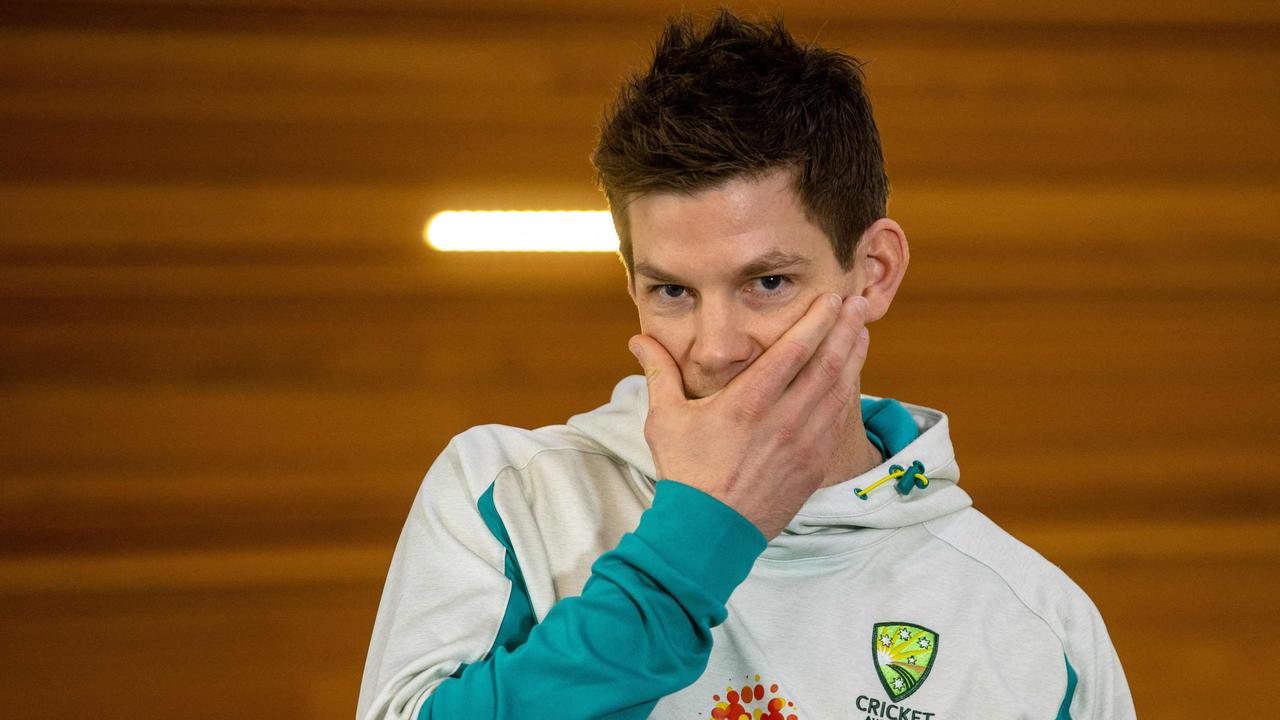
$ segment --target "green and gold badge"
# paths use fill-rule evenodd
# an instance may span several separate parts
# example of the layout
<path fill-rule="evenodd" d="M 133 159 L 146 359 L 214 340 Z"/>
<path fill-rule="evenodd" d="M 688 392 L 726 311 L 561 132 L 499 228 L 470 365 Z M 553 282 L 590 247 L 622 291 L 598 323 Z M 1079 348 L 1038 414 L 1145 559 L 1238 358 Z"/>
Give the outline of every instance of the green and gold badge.
<path fill-rule="evenodd" d="M 911 695 L 923 684 L 931 669 L 937 652 L 938 634 L 925 628 L 907 623 L 875 623 L 872 636 L 872 654 L 882 685 L 893 702 L 897 702 Z"/>

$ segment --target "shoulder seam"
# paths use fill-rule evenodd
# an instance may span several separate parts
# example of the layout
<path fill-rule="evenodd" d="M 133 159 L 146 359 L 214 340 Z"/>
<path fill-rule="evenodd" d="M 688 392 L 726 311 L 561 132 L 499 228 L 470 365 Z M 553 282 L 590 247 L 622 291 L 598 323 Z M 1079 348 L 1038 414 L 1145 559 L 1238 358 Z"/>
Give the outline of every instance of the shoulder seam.
<path fill-rule="evenodd" d="M 948 539 L 935 532 L 927 520 L 923 525 L 928 533 L 935 538 L 944 543 L 959 553 L 986 568 L 995 575 L 1024 607 L 1045 625 L 1059 642 L 1064 657 L 1067 657 L 1067 646 L 1064 638 L 1044 616 L 1041 612 L 1032 606 L 1001 572 L 973 554 L 959 547 Z"/>
<path fill-rule="evenodd" d="M 619 466 L 626 466 L 626 462 L 610 454 L 598 451 L 569 446 L 551 447 L 539 449 L 530 455 L 522 464 L 508 463 L 495 471 L 489 485 L 493 485 L 501 475 L 509 470 L 519 473 L 527 469 L 542 453 L 561 451 L 572 451 L 602 457 Z"/>

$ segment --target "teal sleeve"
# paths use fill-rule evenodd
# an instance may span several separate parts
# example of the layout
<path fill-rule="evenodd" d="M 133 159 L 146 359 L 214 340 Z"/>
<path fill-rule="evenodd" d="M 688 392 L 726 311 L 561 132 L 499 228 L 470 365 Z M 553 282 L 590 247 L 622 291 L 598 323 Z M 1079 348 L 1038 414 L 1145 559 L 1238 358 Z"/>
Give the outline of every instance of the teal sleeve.
<path fill-rule="evenodd" d="M 643 513 L 636 530 L 623 536 L 616 548 L 598 557 L 580 595 L 561 599 L 530 632 L 525 643 L 511 651 L 499 646 L 489 658 L 466 666 L 461 675 L 444 680 L 426 700 L 417 716 L 422 720 L 454 720 L 553 717 L 565 720 L 594 718 L 645 719 L 660 699 L 695 682 L 704 671 L 712 649 L 711 629 L 727 618 L 726 602 L 768 544 L 762 533 L 737 511 L 698 489 L 670 480 L 658 480 L 653 505 Z"/>

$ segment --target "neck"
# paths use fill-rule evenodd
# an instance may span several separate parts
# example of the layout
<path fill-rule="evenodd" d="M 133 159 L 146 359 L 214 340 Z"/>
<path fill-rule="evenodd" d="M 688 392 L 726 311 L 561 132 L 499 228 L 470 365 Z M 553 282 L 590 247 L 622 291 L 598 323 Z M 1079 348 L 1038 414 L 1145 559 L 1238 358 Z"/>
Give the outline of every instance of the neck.
<path fill-rule="evenodd" d="M 865 427 L 860 416 L 852 419 L 843 440 L 834 453 L 821 488 L 834 485 L 866 472 L 882 462 L 880 451 L 867 438 Z"/>

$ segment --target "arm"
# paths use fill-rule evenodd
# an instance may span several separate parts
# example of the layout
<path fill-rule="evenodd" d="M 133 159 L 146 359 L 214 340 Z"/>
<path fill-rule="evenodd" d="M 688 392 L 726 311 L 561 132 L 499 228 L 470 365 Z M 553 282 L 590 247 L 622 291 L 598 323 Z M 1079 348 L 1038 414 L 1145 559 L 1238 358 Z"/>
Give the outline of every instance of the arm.
<path fill-rule="evenodd" d="M 501 648 L 487 661 L 467 667 L 460 678 L 443 683 L 423 706 L 422 718 L 558 717 L 563 718 L 646 718 L 658 700 L 693 683 L 703 672 L 712 647 L 710 629 L 726 619 L 725 603 L 767 544 L 757 529 L 737 513 L 705 493 L 674 481 L 660 480 L 653 506 L 644 514 L 635 532 L 626 534 L 615 549 L 599 557 L 580 596 L 562 599 L 530 633 L 527 643 L 510 653 Z"/>
<path fill-rule="evenodd" d="M 643 514 L 636 530 L 623 536 L 617 547 L 596 560 L 582 594 L 559 601 L 513 650 L 493 643 L 514 585 L 503 574 L 502 550 L 471 504 L 463 517 L 457 472 L 462 468 L 455 451 L 447 450 L 429 472 L 396 551 L 375 626 L 359 707 L 361 718 L 510 718 L 533 717 L 592 718 L 644 718 L 660 698 L 689 685 L 701 675 L 711 651 L 711 629 L 725 620 L 725 602 L 767 544 L 758 530 L 737 512 L 700 490 L 669 480 L 659 481 L 653 506 Z"/>
<path fill-rule="evenodd" d="M 1067 691 L 1058 717 L 1076 720 L 1131 720 L 1136 717 L 1133 701 L 1122 666 L 1099 611 L 1083 591 L 1076 587 L 1074 616 L 1066 627 Z"/>

